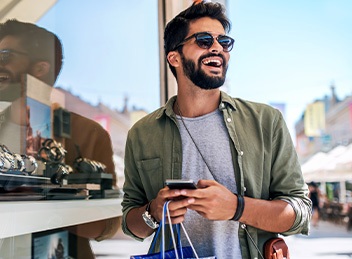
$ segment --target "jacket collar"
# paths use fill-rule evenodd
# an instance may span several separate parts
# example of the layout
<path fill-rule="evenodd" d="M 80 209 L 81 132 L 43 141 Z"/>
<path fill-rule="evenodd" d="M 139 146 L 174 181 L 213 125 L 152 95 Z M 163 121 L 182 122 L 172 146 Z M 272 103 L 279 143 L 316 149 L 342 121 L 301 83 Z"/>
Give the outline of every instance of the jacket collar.
<path fill-rule="evenodd" d="M 219 109 L 225 108 L 230 105 L 233 110 L 237 110 L 236 105 L 235 98 L 233 98 L 226 93 L 222 91 L 220 91 L 221 95 L 221 100 L 219 105 Z"/>
<path fill-rule="evenodd" d="M 156 119 L 158 119 L 162 117 L 165 114 L 170 117 L 175 116 L 173 109 L 174 102 L 176 101 L 177 96 L 175 95 L 168 100 L 166 104 L 159 109 Z M 220 102 L 219 107 L 220 110 L 228 107 L 229 105 L 234 110 L 236 110 L 236 106 L 235 99 L 230 96 L 226 93 L 222 91 L 220 91 L 221 97 L 219 98 L 221 98 Z"/>

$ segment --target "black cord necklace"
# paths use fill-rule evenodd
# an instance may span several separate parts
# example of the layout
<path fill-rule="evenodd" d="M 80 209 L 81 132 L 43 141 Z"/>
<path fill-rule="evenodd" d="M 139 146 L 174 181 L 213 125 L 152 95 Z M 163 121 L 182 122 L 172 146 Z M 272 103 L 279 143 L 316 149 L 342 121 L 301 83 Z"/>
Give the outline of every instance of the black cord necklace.
<path fill-rule="evenodd" d="M 181 111 L 177 99 L 176 102 L 176 107 L 178 112 L 181 119 L 181 121 L 187 132 L 195 146 L 200 155 L 206 166 L 209 171 L 215 180 L 217 180 L 216 179 L 208 164 L 200 150 L 194 139 L 189 130 L 184 121 L 183 116 Z"/>

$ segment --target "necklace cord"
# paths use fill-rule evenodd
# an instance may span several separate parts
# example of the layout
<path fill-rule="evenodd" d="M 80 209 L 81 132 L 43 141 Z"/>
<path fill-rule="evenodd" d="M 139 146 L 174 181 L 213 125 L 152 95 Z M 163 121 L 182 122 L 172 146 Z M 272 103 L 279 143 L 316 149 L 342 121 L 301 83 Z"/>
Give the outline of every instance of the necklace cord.
<path fill-rule="evenodd" d="M 183 117 L 182 113 L 178 104 L 178 102 L 176 99 L 176 104 L 177 110 L 181 119 L 181 121 L 187 132 L 195 146 L 200 155 L 206 166 L 209 171 L 215 180 L 215 177 L 208 164 L 200 150 L 194 139 L 185 123 Z"/>

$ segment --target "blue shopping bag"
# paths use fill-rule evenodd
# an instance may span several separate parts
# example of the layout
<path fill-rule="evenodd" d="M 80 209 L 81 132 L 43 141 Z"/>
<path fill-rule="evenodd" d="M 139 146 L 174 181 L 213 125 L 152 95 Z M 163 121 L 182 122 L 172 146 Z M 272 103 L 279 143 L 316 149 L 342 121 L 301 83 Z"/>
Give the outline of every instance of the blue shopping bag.
<path fill-rule="evenodd" d="M 175 225 L 176 229 L 177 237 L 177 246 L 175 239 L 173 226 L 171 223 L 171 219 L 169 214 L 168 205 L 171 202 L 169 201 L 164 204 L 163 211 L 162 220 L 152 244 L 151 243 L 152 251 L 161 229 L 162 234 L 161 245 L 161 251 L 156 253 L 149 254 L 143 255 L 135 255 L 130 257 L 130 259 L 216 259 L 216 256 L 204 257 L 199 257 L 195 250 L 187 233 L 182 223 Z M 172 238 L 173 246 L 175 248 L 165 251 L 165 218 L 167 214 Z M 190 246 L 183 247 L 181 243 L 180 232 L 180 226 L 181 226 L 189 242 Z"/>
<path fill-rule="evenodd" d="M 154 253 L 145 255 L 135 255 L 130 257 L 130 259 L 162 259 L 163 257 L 162 253 L 160 252 L 156 252 L 158 253 Z M 182 247 L 182 251 L 179 250 L 181 249 L 177 249 L 179 253 L 183 253 L 183 257 L 179 257 L 180 259 L 183 258 L 188 258 L 186 259 L 197 258 L 193 256 L 195 255 L 194 254 L 192 249 L 189 245 L 188 247 Z M 165 251 L 164 258 L 173 259 L 177 258 L 176 255 L 174 248 L 169 250 Z"/>

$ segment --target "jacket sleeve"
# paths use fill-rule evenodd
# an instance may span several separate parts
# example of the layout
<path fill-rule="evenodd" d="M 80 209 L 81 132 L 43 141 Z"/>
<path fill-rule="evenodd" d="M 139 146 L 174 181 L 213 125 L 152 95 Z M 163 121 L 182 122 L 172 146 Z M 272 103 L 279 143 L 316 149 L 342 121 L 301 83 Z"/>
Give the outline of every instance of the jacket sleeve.
<path fill-rule="evenodd" d="M 147 203 L 147 198 L 143 194 L 144 192 L 142 186 L 141 180 L 139 176 L 133 153 L 132 142 L 133 137 L 131 137 L 131 130 L 127 137 L 126 145 L 125 150 L 125 180 L 123 188 L 124 194 L 122 205 L 123 218 L 122 219 L 122 229 L 124 233 L 139 241 L 143 241 L 143 239 L 133 234 L 128 228 L 126 222 L 126 217 L 129 211 L 134 208 L 139 207 L 146 203 Z"/>
<path fill-rule="evenodd" d="M 273 142 L 272 164 L 271 181 L 271 189 L 270 191 L 272 199 L 279 199 L 288 202 L 292 207 L 295 212 L 296 216 L 294 223 L 289 230 L 281 234 L 285 235 L 302 234 L 309 234 L 309 222 L 310 222 L 312 206 L 311 201 L 308 196 L 309 192 L 307 184 L 304 181 L 297 155 L 292 140 L 285 122 L 280 112 L 278 119 L 274 129 Z"/>

